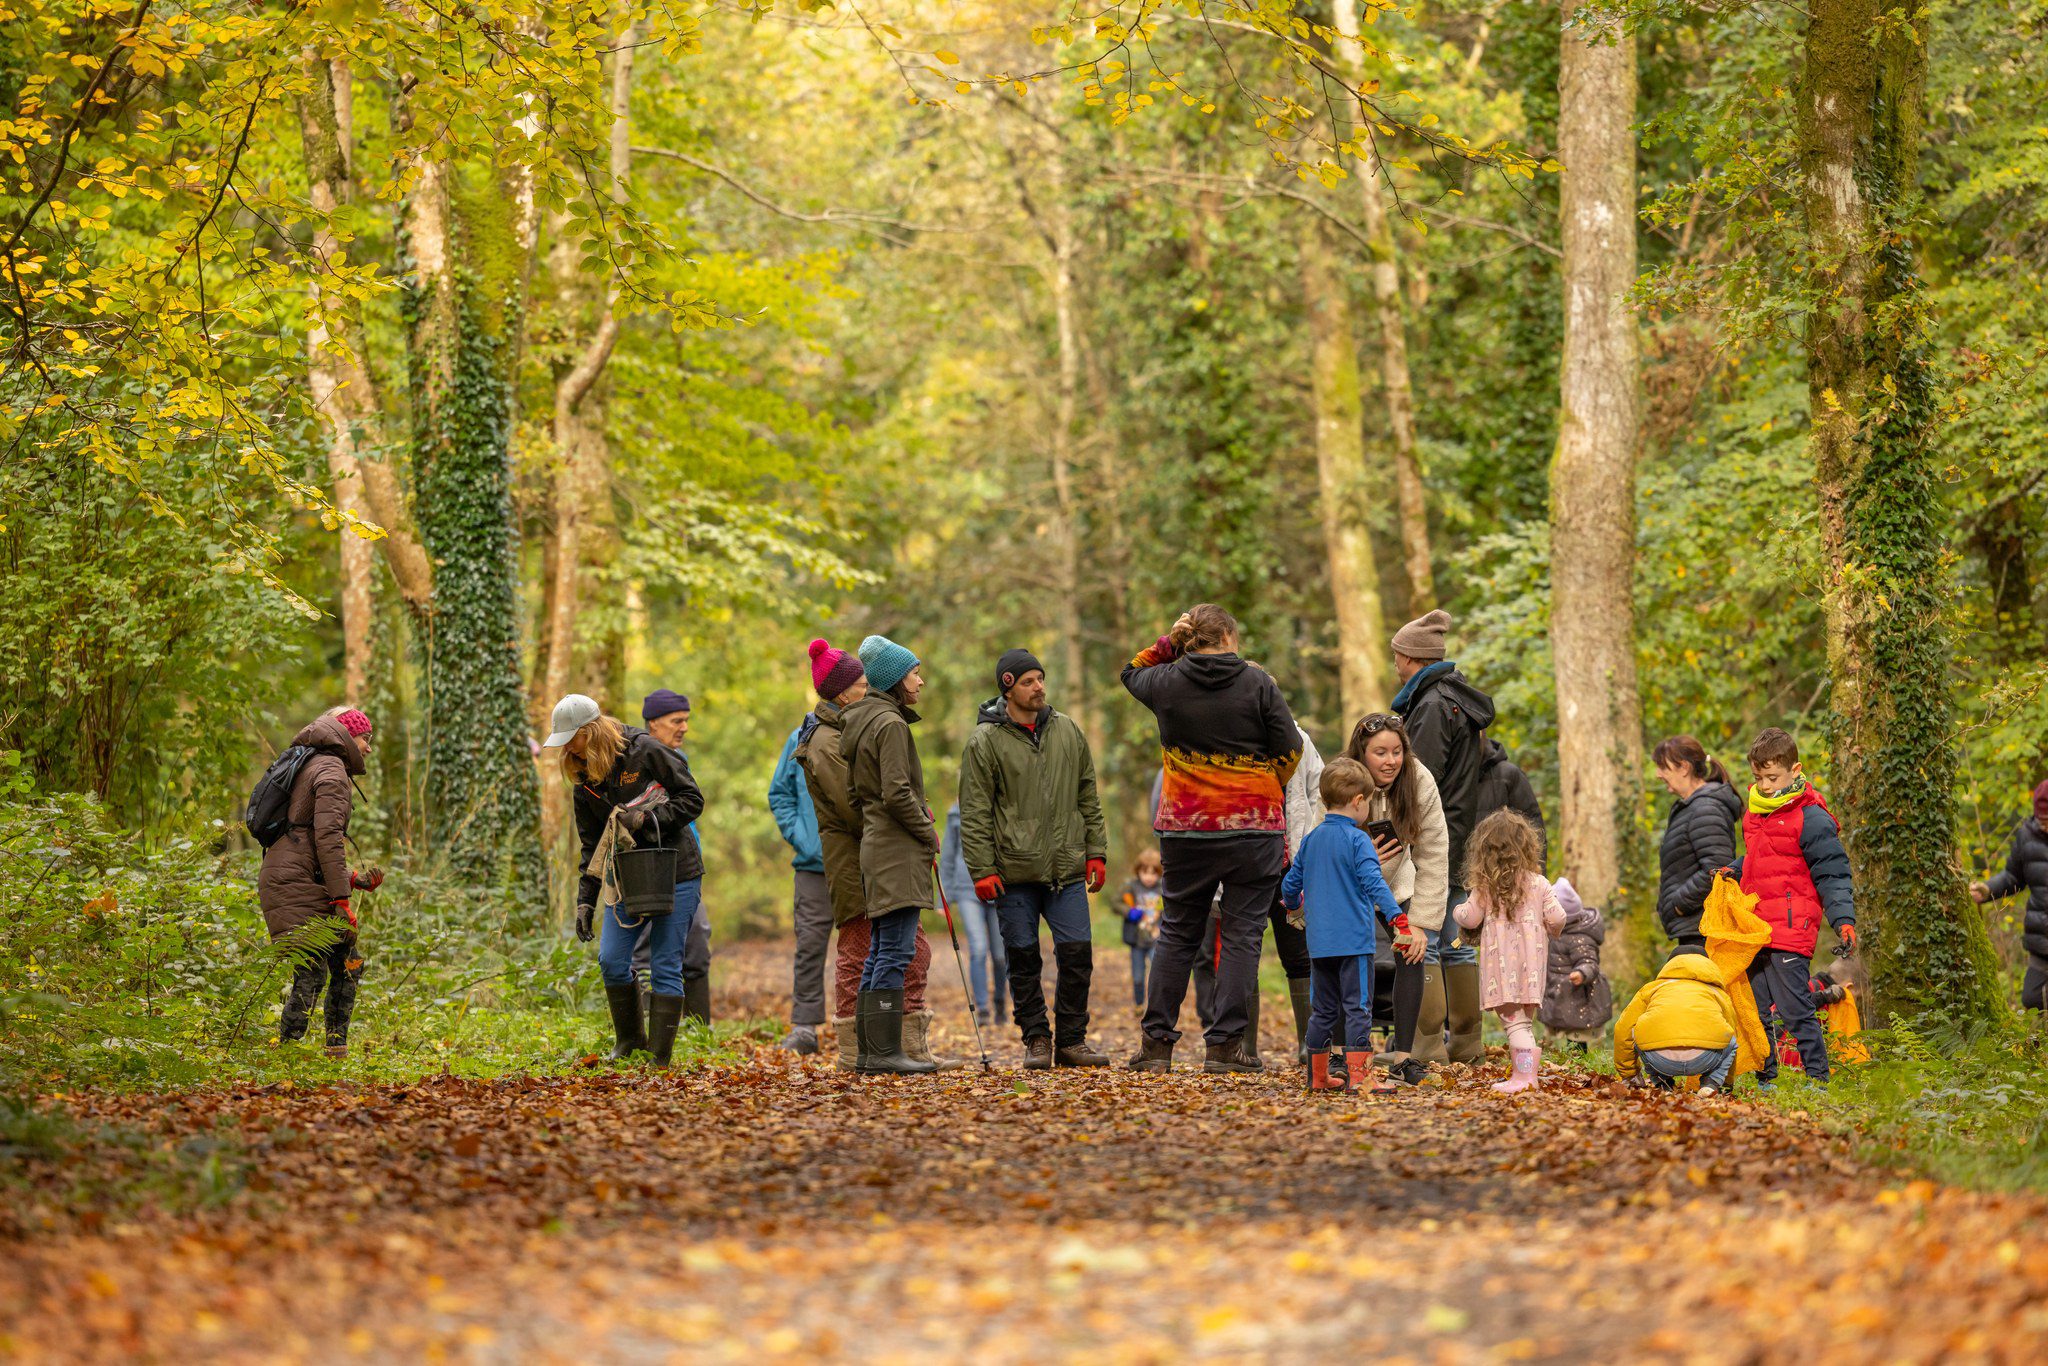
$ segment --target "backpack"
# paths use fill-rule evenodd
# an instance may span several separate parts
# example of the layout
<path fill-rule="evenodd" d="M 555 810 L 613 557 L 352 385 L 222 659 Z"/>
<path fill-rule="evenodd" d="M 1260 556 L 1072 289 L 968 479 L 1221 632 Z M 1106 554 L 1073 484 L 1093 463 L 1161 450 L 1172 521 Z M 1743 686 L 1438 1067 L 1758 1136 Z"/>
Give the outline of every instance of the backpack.
<path fill-rule="evenodd" d="M 245 812 L 244 823 L 250 834 L 267 850 L 291 828 L 289 813 L 291 796 L 301 770 L 314 751 L 310 746 L 294 745 L 285 749 L 268 767 L 253 788 Z"/>

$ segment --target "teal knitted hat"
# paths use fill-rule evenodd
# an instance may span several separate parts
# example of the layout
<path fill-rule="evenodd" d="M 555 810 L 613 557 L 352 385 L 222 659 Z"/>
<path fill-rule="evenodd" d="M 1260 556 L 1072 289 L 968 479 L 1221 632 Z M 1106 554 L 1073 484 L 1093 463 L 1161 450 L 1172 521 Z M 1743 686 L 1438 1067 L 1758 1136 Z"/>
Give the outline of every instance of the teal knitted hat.
<path fill-rule="evenodd" d="M 911 651 L 881 635 L 870 635 L 864 639 L 859 648 L 858 654 L 871 687 L 885 691 L 893 687 L 918 665 L 919 660 Z"/>

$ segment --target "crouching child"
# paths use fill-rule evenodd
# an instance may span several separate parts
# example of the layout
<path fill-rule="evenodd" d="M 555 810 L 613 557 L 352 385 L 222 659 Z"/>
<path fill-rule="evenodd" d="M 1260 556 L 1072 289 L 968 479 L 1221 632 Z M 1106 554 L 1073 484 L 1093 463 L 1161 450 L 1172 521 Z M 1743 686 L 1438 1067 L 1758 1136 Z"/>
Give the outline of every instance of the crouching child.
<path fill-rule="evenodd" d="M 1734 1002 L 1712 960 L 1698 947 L 1680 946 L 1656 977 L 1637 992 L 1615 1026 L 1613 1055 L 1618 1076 L 1633 1081 L 1641 1077 L 1663 1089 L 1674 1089 L 1677 1077 L 1700 1077 L 1702 1095 L 1725 1090 L 1737 1055 L 1737 1031 Z"/>
<path fill-rule="evenodd" d="M 1287 911 L 1304 911 L 1311 968 L 1311 1012 L 1304 1040 L 1310 1056 L 1310 1090 L 1344 1090 L 1371 1085 L 1371 974 L 1376 942 L 1376 916 L 1383 916 L 1400 934 L 1407 934 L 1407 920 L 1384 877 L 1374 845 L 1363 829 L 1368 799 L 1376 788 L 1362 764 L 1340 757 L 1326 764 L 1318 787 L 1327 815 L 1302 843 L 1282 883 L 1282 902 Z M 1346 1077 L 1333 1080 L 1329 1063 L 1332 1040 L 1345 1038 Z"/>

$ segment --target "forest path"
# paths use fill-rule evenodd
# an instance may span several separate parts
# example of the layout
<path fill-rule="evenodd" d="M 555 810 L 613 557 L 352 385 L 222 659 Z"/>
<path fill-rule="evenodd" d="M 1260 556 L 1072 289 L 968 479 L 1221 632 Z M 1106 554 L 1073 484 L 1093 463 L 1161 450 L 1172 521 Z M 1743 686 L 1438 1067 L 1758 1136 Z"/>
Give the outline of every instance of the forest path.
<path fill-rule="evenodd" d="M 1111 1069 L 1022 1074 L 1014 1031 L 1002 1029 L 998 1068 L 920 1079 L 855 1079 L 766 1048 L 726 1070 L 291 1089 L 204 1090 L 150 1099 L 81 1095 L 75 1106 L 177 1138 L 231 1124 L 250 1147 L 256 1181 L 224 1208 L 0 1242 L 0 1357 L 167 1360 L 683 1360 L 834 1359 L 975 1361 L 1403 1358 L 1411 1360 L 2048 1360 L 2048 1205 L 1884 1178 L 1802 1119 L 1727 1100 L 1689 1103 L 1561 1073 L 1534 1096 L 1496 1097 L 1473 1077 L 1384 1099 L 1307 1097 L 1291 1064 L 1255 1077 L 1203 1078 L 1184 1058 L 1171 1079 Z M 786 949 L 744 944 L 721 954 L 717 1012 L 772 1016 L 786 1008 Z M 1122 961 L 1106 953 L 1097 973 L 1097 1039 L 1119 1055 L 1136 1036 Z M 941 1045 L 966 1052 L 958 977 L 943 957 L 933 966 Z M 1268 1061 L 1283 1060 L 1284 1001 L 1265 1006 Z"/>

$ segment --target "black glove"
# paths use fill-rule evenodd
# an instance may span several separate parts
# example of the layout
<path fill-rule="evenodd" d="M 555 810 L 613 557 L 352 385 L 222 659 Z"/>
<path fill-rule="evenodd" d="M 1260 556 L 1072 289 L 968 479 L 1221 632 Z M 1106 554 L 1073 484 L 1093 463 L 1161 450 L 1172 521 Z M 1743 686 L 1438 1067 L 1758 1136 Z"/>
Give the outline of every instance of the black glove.
<path fill-rule="evenodd" d="M 596 908 L 594 903 L 580 902 L 577 906 L 575 926 L 577 938 L 583 942 L 590 942 L 594 937 L 594 923 Z"/>
<path fill-rule="evenodd" d="M 646 827 L 652 812 L 645 808 L 621 810 L 618 815 L 618 825 L 628 833 L 636 836 Z"/>

